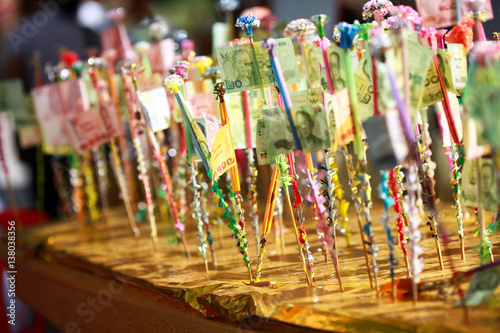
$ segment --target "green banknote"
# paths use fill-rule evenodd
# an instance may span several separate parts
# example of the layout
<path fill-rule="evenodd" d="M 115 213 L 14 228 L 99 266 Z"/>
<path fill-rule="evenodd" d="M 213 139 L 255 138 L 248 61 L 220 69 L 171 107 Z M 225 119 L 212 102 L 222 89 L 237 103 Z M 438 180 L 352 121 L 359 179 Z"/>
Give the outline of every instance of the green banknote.
<path fill-rule="evenodd" d="M 293 118 L 301 145 L 304 152 L 311 153 L 328 149 L 331 144 L 327 114 L 322 104 L 316 103 L 318 104 L 306 104 L 299 106 L 294 106 L 291 110 Z"/>
<path fill-rule="evenodd" d="M 431 61 L 427 75 L 425 83 L 424 91 L 421 97 L 419 108 L 421 108 L 429 106 L 443 100 L 443 96 L 440 85 L 435 65 L 433 61 Z M 439 65 L 447 91 L 449 91 L 457 95 L 458 95 L 453 82 L 453 78 L 451 70 L 450 62 L 450 58 L 447 53 L 439 48 L 436 53 Z"/>
<path fill-rule="evenodd" d="M 327 57 L 330 66 L 330 70 L 334 88 L 335 91 L 339 91 L 344 88 L 345 88 L 346 84 L 343 55 L 344 50 L 335 45 L 331 45 L 326 49 Z M 320 82 L 321 89 L 325 92 L 329 92 L 322 52 L 320 47 L 314 47 L 313 50 L 315 55 L 317 59 L 321 65 Z"/>
<path fill-rule="evenodd" d="M 355 82 L 358 90 L 357 94 L 358 102 L 358 112 L 360 117 L 360 121 L 364 122 L 366 120 L 373 115 L 374 110 L 373 97 L 373 93 L 371 57 L 370 53 L 367 51 L 365 51 L 355 72 L 354 75 Z"/>
<path fill-rule="evenodd" d="M 485 67 L 479 66 L 471 68 L 467 95 L 465 98 L 465 102 L 468 106 L 471 116 L 480 121 L 484 126 L 484 133 L 486 138 L 494 148 L 500 147 L 500 137 L 498 134 L 500 131 L 500 123 L 498 120 L 498 111 L 500 108 L 500 78 L 498 74 L 500 71 L 500 61 L 498 61 Z"/>
<path fill-rule="evenodd" d="M 246 132 L 246 124 L 244 108 L 241 94 L 230 94 L 225 97 L 227 108 L 231 132 L 235 149 L 247 149 Z M 259 94 L 258 90 L 252 90 L 248 92 L 251 129 L 256 128 L 257 120 L 260 116 L 259 107 Z M 256 132 L 253 130 L 251 134 L 252 138 L 252 144 L 254 148 L 256 144 Z"/>
<path fill-rule="evenodd" d="M 323 94 L 320 88 L 313 89 L 309 89 L 296 91 L 289 93 L 291 100 L 293 106 L 296 107 L 308 104 L 312 104 L 323 103 Z"/>
<path fill-rule="evenodd" d="M 268 141 L 268 155 L 272 157 L 292 152 L 294 145 L 293 138 L 289 122 L 284 109 L 277 107 L 267 109 L 263 110 L 262 114 L 267 135 Z"/>
<path fill-rule="evenodd" d="M 20 79 L 12 79 L 10 80 L 6 80 L 0 81 L 0 111 L 11 111 L 14 116 L 16 126 L 24 125 L 35 122 L 35 113 L 30 111 L 26 103 L 26 99 L 24 95 L 22 80 Z"/>
<path fill-rule="evenodd" d="M 217 52 L 217 57 L 222 80 L 225 84 L 227 93 L 241 92 L 241 91 L 259 88 L 259 83 L 257 71 L 254 65 L 250 44 L 239 45 L 221 48 Z M 293 45 L 290 38 L 281 38 L 276 40 L 276 44 L 274 48 L 277 57 L 286 83 L 290 84 L 300 82 L 301 76 L 296 62 L 296 58 Z M 255 44 L 255 51 L 263 85 L 268 86 L 276 85 L 276 81 L 271 64 L 268 51 L 262 48 L 262 41 Z"/>
<path fill-rule="evenodd" d="M 429 68 L 432 62 L 433 55 L 431 50 L 421 45 L 418 41 L 408 40 L 407 42 L 408 64 L 408 69 L 410 78 L 410 111 L 412 116 L 415 117 L 419 109 L 419 105 L 426 82 L 426 71 L 421 69 Z"/>

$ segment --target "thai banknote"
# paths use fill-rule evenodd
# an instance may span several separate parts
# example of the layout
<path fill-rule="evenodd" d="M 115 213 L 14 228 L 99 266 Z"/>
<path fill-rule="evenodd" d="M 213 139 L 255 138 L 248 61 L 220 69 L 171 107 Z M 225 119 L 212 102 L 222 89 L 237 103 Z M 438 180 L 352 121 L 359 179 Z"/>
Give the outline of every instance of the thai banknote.
<path fill-rule="evenodd" d="M 360 121 L 364 121 L 373 115 L 374 110 L 373 97 L 373 90 L 371 61 L 371 57 L 369 51 L 365 51 L 354 74 L 355 83 L 358 89 L 357 95 L 358 101 L 358 110 L 360 118 Z"/>
<path fill-rule="evenodd" d="M 495 168 L 492 159 L 482 158 L 479 161 L 479 171 L 478 169 L 477 160 L 467 160 L 465 161 L 462 173 L 462 201 L 464 205 L 471 207 L 478 207 L 477 191 L 479 185 L 480 199 L 482 208 L 487 210 L 498 211 L 498 198 Z"/>
<path fill-rule="evenodd" d="M 256 129 L 256 142 L 257 160 L 259 165 L 265 165 L 274 163 L 274 158 L 269 153 L 269 139 L 267 133 L 266 127 L 265 126 L 264 119 L 261 118 L 257 120 Z"/>
<path fill-rule="evenodd" d="M 203 113 L 203 117 L 205 122 L 205 134 L 207 139 L 207 143 L 209 147 L 209 149 L 212 153 L 215 136 L 222 126 L 221 121 L 216 117 L 212 115 L 207 113 Z"/>
<path fill-rule="evenodd" d="M 314 50 L 315 47 L 311 44 L 306 44 L 304 48 L 304 51 L 306 60 L 307 72 L 309 76 L 310 83 L 314 86 L 318 86 L 320 82 L 319 71 L 319 65 L 318 60 L 316 57 Z"/>
<path fill-rule="evenodd" d="M 246 132 L 246 126 L 245 113 L 241 94 L 231 94 L 225 96 L 225 100 L 227 108 L 231 132 L 235 149 L 247 149 Z M 259 94 L 258 90 L 250 90 L 248 92 L 250 116 L 250 124 L 251 132 L 252 148 L 254 148 L 256 144 L 256 133 L 255 129 L 257 124 L 257 119 L 260 119 L 259 102 Z"/>
<path fill-rule="evenodd" d="M 328 149 L 331 145 L 327 115 L 326 111 L 322 104 L 317 103 L 315 104 L 306 104 L 298 106 L 294 105 L 291 110 L 294 122 L 303 151 L 310 153 Z"/>
<path fill-rule="evenodd" d="M 308 104 L 316 104 L 318 103 L 323 104 L 323 94 L 320 88 L 316 88 L 314 89 L 309 89 L 290 92 L 290 96 L 292 104 L 295 107 L 302 106 Z"/>
<path fill-rule="evenodd" d="M 486 67 L 480 66 L 474 67 L 470 72 L 468 88 L 469 89 L 466 101 L 471 117 L 477 119 L 479 123 L 484 126 L 484 136 L 494 148 L 500 147 L 500 137 L 498 134 L 500 131 L 500 123 L 498 120 L 498 111 L 500 108 L 500 78 L 498 74 L 500 71 L 500 61 L 497 61 Z"/>
<path fill-rule="evenodd" d="M 426 71 L 424 70 L 431 66 L 433 56 L 432 51 L 418 43 L 418 41 L 408 40 L 407 43 L 408 65 L 410 92 L 410 112 L 413 117 L 418 114 L 419 105 L 426 82 Z"/>
<path fill-rule="evenodd" d="M 423 108 L 443 100 L 443 96 L 434 60 L 430 64 L 427 76 L 423 94 L 422 94 L 419 108 Z M 450 57 L 444 50 L 438 49 L 436 55 L 441 73 L 445 84 L 446 90 L 458 95 L 453 82 L 453 78 L 450 65 Z"/>
<path fill-rule="evenodd" d="M 47 147 L 57 147 L 70 144 L 65 131 L 64 119 L 65 111 L 59 96 L 58 87 L 54 84 L 50 85 L 46 85 L 33 89 L 32 96 L 35 110 L 38 121 L 41 127 L 44 142 Z"/>
<path fill-rule="evenodd" d="M 13 112 L 15 120 L 16 126 L 19 126 L 25 124 L 32 123 L 35 121 L 34 114 L 29 112 L 29 111 L 24 94 L 23 85 L 21 79 L 12 79 L 10 80 L 4 80 L 0 81 L 0 112 L 5 111 L 9 111 Z"/>
<path fill-rule="evenodd" d="M 288 120 L 285 109 L 274 107 L 273 108 L 265 109 L 262 114 L 266 130 L 269 143 L 268 146 L 268 154 L 273 157 L 283 154 L 286 154 L 293 151 L 294 143 L 289 121 Z"/>
<path fill-rule="evenodd" d="M 228 93 L 240 92 L 245 90 L 256 89 L 260 87 L 257 71 L 254 64 L 251 48 L 249 44 L 239 45 L 221 48 L 217 52 L 217 57 L 222 81 L 224 81 Z M 288 84 L 300 82 L 300 74 L 295 59 L 294 47 L 290 38 L 277 39 L 274 49 L 277 57 L 285 80 Z M 269 86 L 276 85 L 276 80 L 271 65 L 268 51 L 262 48 L 262 42 L 254 43 L 257 62 L 260 72 L 262 83 L 265 86 Z"/>
<path fill-rule="evenodd" d="M 447 92 L 453 119 L 452 120 L 455 125 L 459 139 L 462 140 L 463 134 L 463 129 L 458 98 L 452 92 Z M 439 115 L 439 119 L 441 126 L 442 132 L 443 146 L 448 147 L 452 146 L 452 139 L 447 119 L 445 115 L 444 108 L 441 101 L 437 103 Z"/>
<path fill-rule="evenodd" d="M 194 147 L 197 151 L 207 169 L 207 172 L 212 172 L 211 153 L 205 135 L 195 119 L 194 119 L 190 110 L 189 104 L 183 98 L 179 98 L 185 111 L 185 120 L 182 124 L 187 125 L 186 135 L 190 135 L 194 143 Z M 200 120 L 203 121 L 203 119 Z"/>
<path fill-rule="evenodd" d="M 329 63 L 331 75 L 335 92 L 339 91 L 346 87 L 345 73 L 344 68 L 344 60 L 343 56 L 344 50 L 332 44 L 332 45 L 328 47 L 326 51 L 327 55 L 327 59 Z M 314 47 L 313 50 L 317 60 L 321 66 L 320 79 L 320 85 L 321 89 L 325 92 L 329 92 L 328 84 L 326 74 L 322 52 L 320 47 Z"/>

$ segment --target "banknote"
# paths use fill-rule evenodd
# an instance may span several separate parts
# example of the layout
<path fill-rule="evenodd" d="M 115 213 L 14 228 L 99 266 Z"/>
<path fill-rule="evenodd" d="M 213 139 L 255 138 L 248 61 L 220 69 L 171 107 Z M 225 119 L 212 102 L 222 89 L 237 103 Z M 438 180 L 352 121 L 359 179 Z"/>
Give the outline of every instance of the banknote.
<path fill-rule="evenodd" d="M 316 57 L 314 50 L 315 47 L 311 44 L 310 45 L 309 43 L 305 45 L 304 50 L 306 61 L 305 65 L 307 66 L 307 73 L 309 76 L 310 82 L 312 86 L 318 86 L 320 82 L 319 71 L 319 65 L 318 60 Z"/>
<path fill-rule="evenodd" d="M 187 99 L 190 104 L 193 117 L 198 119 L 203 117 L 203 113 L 207 113 L 216 116 L 218 113 L 216 106 L 216 102 L 213 92 L 206 92 L 204 93 L 200 93 L 192 95 L 188 95 Z"/>
<path fill-rule="evenodd" d="M 215 137 L 217 133 L 222 126 L 221 121 L 216 117 L 212 115 L 207 113 L 203 113 L 203 118 L 205 122 L 205 134 L 207 139 L 207 143 L 211 152 L 213 151 L 213 146 Z"/>
<path fill-rule="evenodd" d="M 186 113 L 185 118 L 186 116 L 185 122 L 188 126 L 188 130 L 191 137 L 195 142 L 195 146 L 203 161 L 207 169 L 207 172 L 212 172 L 211 154 L 209 148 L 205 135 L 196 121 L 193 116 L 188 103 L 181 97 L 181 102 Z"/>
<path fill-rule="evenodd" d="M 314 89 L 310 89 L 295 91 L 289 93 L 293 107 L 297 107 L 302 106 L 308 104 L 316 104 L 318 103 L 323 104 L 323 94 L 320 88 L 316 88 Z"/>
<path fill-rule="evenodd" d="M 268 154 L 273 157 L 283 154 L 286 154 L 292 152 L 294 147 L 294 143 L 289 121 L 288 120 L 285 109 L 274 107 L 273 108 L 265 109 L 262 114 L 269 143 L 268 148 Z"/>
<path fill-rule="evenodd" d="M 500 137 L 498 134 L 500 131 L 500 123 L 498 120 L 498 111 L 500 108 L 500 77 L 496 74 L 500 72 L 500 62 L 496 61 L 491 65 L 486 67 L 480 66 L 475 67 L 470 71 L 469 76 L 468 93 L 466 101 L 471 116 L 484 126 L 484 134 L 491 145 L 495 148 L 500 147 Z"/>
<path fill-rule="evenodd" d="M 246 130 L 246 124 L 245 115 L 242 98 L 241 94 L 230 94 L 225 96 L 225 100 L 227 108 L 230 127 L 231 132 L 235 149 L 247 149 Z M 257 124 L 257 121 L 260 117 L 261 111 L 259 111 L 259 90 L 250 90 L 248 93 L 250 117 L 250 128 L 255 129 Z M 252 148 L 256 147 L 256 132 L 255 130 L 251 130 Z"/>
<path fill-rule="evenodd" d="M 431 62 L 428 69 L 423 92 L 419 104 L 419 109 L 422 108 L 427 107 L 436 103 L 443 100 L 443 94 L 442 94 L 437 73 L 434 63 L 435 62 Z"/>
<path fill-rule="evenodd" d="M 465 302 L 467 306 L 476 306 L 489 301 L 492 297 L 495 291 L 498 287 L 500 283 L 500 265 L 488 265 L 483 267 L 483 269 L 474 272 L 472 277 L 470 281 L 469 288 L 465 296 Z M 461 305 L 461 301 L 458 301 L 454 304 Z"/>
<path fill-rule="evenodd" d="M 435 27 L 436 29 L 445 28 L 453 26 L 457 23 L 456 4 L 456 0 L 442 0 L 438 1 L 432 0 L 416 0 L 417 11 L 422 18 L 422 27 Z M 491 5 L 491 0 L 484 0 L 484 8 L 488 19 L 493 19 L 493 13 Z M 461 16 L 465 16 L 468 14 L 466 6 L 462 4 L 461 7 Z"/>
<path fill-rule="evenodd" d="M 455 95 L 459 95 L 455 87 L 453 79 L 452 71 L 450 63 L 451 59 L 450 55 L 442 49 L 438 49 L 437 52 L 437 56 L 438 62 L 445 84 L 447 90 L 455 94 Z"/>
<path fill-rule="evenodd" d="M 291 111 L 301 145 L 304 152 L 310 153 L 328 149 L 331 145 L 327 115 L 326 111 L 322 104 L 317 103 L 315 104 L 306 104 L 299 106 L 293 106 Z"/>
<path fill-rule="evenodd" d="M 434 61 L 431 61 L 425 82 L 424 91 L 421 97 L 419 109 L 436 103 L 443 100 L 443 96 L 436 68 Z M 440 70 L 442 74 L 446 89 L 456 95 L 458 95 L 453 82 L 453 78 L 450 65 L 450 57 L 445 51 L 438 49 L 436 53 L 437 58 Z"/>
<path fill-rule="evenodd" d="M 116 114 L 115 107 L 114 103 L 110 100 L 100 104 L 99 108 L 100 116 L 104 125 L 106 132 L 107 138 L 109 139 L 117 137 L 122 134 L 122 130 L 119 123 L 121 121 Z"/>
<path fill-rule="evenodd" d="M 59 97 L 58 88 L 54 83 L 50 85 L 46 85 L 33 89 L 31 93 L 35 110 L 36 116 L 41 127 L 44 143 L 47 147 L 57 147 L 70 144 L 65 131 L 64 118 L 65 110 Z"/>
<path fill-rule="evenodd" d="M 24 92 L 23 84 L 21 79 L 13 79 L 9 80 L 4 80 L 0 81 L 0 112 L 5 111 L 9 111 L 13 112 L 16 126 L 18 126 L 35 121 L 34 114 L 30 113 L 25 99 Z"/>
<path fill-rule="evenodd" d="M 137 96 L 143 109 L 148 125 L 152 128 L 153 132 L 161 131 L 169 127 L 170 115 L 170 110 L 165 89 L 163 87 L 159 87 L 151 90 L 143 91 L 138 91 Z"/>
<path fill-rule="evenodd" d="M 465 88 L 467 81 L 467 59 L 464 47 L 462 44 L 448 43 L 447 48 L 448 52 L 452 53 L 452 57 L 450 61 L 451 70 L 454 84 L 457 89 L 461 90 Z"/>
<path fill-rule="evenodd" d="M 352 120 L 352 115 L 350 105 L 349 96 L 347 88 L 345 88 L 332 95 L 326 95 L 329 97 L 328 108 L 330 113 L 333 113 L 335 121 L 336 128 L 335 135 L 332 139 L 334 139 L 336 145 L 346 145 L 353 141 L 354 137 L 354 126 Z"/>
<path fill-rule="evenodd" d="M 251 49 L 249 44 L 239 45 L 221 48 L 217 52 L 217 57 L 222 81 L 224 81 L 227 90 L 226 93 L 231 93 L 260 88 L 256 68 L 254 67 Z M 288 84 L 300 82 L 300 73 L 295 58 L 294 48 L 290 38 L 282 38 L 276 40 L 276 45 L 274 49 L 277 57 L 285 80 Z M 268 86 L 276 85 L 275 75 L 273 73 L 268 51 L 262 48 L 262 42 L 256 42 L 255 47 L 256 57 L 260 72 L 263 85 Z"/>
<path fill-rule="evenodd" d="M 467 159 L 464 164 L 462 175 L 462 193 L 461 191 L 463 204 L 469 207 L 478 207 L 477 191 L 479 185 L 480 199 L 482 208 L 487 210 L 498 211 L 498 202 L 497 183 L 495 173 L 495 169 L 492 159 L 482 158 L 479 161 L 479 172 L 478 169 L 477 160 L 471 160 Z"/>
<path fill-rule="evenodd" d="M 374 110 L 373 97 L 373 89 L 371 61 L 371 57 L 369 51 L 365 51 L 354 74 L 355 83 L 358 89 L 357 95 L 358 103 L 358 110 L 360 118 L 360 121 L 364 121 L 373 115 Z"/>
<path fill-rule="evenodd" d="M 274 163 L 274 157 L 269 155 L 269 139 L 267 133 L 266 127 L 265 126 L 264 119 L 261 118 L 257 120 L 256 129 L 256 142 L 257 160 L 259 165 L 265 165 Z"/>
<path fill-rule="evenodd" d="M 433 59 L 432 51 L 421 45 L 418 41 L 408 40 L 407 43 L 408 65 L 410 89 L 410 112 L 413 117 L 418 114 L 419 105 L 426 82 L 426 71 L 422 70 L 430 67 L 432 63 L 432 57 Z"/>
<path fill-rule="evenodd" d="M 86 111 L 73 113 L 67 116 L 65 120 L 66 132 L 69 138 L 69 140 L 73 148 L 79 153 L 104 143 L 108 140 L 107 132 L 100 116 L 98 107 L 92 107 L 91 109 Z"/>
<path fill-rule="evenodd" d="M 344 66 L 344 60 L 343 56 L 344 50 L 333 44 L 326 49 L 328 63 L 329 61 L 331 75 L 335 92 L 339 91 L 346 87 L 345 75 Z M 324 64 L 322 52 L 320 47 L 314 47 L 313 50 L 318 61 L 321 66 L 320 79 L 320 85 L 321 89 L 325 92 L 329 92 L 328 84 L 326 76 L 326 72 Z"/>

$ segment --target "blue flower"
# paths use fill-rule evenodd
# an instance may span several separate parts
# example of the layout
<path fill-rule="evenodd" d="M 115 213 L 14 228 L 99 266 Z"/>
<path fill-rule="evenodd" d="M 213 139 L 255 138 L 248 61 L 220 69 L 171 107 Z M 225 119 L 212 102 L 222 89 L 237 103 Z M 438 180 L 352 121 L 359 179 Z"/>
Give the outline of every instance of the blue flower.
<path fill-rule="evenodd" d="M 345 49 L 352 49 L 353 41 L 357 34 L 359 30 L 359 27 L 355 25 L 349 24 L 345 22 L 342 22 L 338 24 L 334 27 L 340 32 L 341 39 L 340 37 L 340 42 L 339 47 Z"/>
<path fill-rule="evenodd" d="M 253 31 L 252 27 L 259 27 L 260 25 L 260 21 L 254 16 L 250 14 L 247 14 L 249 15 L 239 17 L 236 21 L 235 27 L 236 26 L 237 27 L 244 28 L 247 35 L 248 36 L 253 35 Z"/>

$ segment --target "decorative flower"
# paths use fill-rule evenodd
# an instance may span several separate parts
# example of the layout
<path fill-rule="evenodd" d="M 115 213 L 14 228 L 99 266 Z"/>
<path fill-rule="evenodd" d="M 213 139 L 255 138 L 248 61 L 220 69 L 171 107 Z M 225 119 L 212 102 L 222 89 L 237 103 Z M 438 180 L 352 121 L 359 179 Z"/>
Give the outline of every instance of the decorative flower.
<path fill-rule="evenodd" d="M 180 47 L 182 51 L 191 51 L 195 49 L 195 45 L 194 41 L 191 40 L 186 38 L 180 42 Z"/>
<path fill-rule="evenodd" d="M 339 30 L 341 36 L 340 38 L 340 42 L 339 47 L 345 49 L 352 49 L 353 43 L 353 41 L 357 34 L 360 28 L 352 24 L 349 24 L 345 22 L 341 22 L 334 27 Z"/>
<path fill-rule="evenodd" d="M 316 29 L 315 25 L 309 20 L 304 18 L 300 18 L 295 20 L 294 20 L 289 23 L 284 30 L 284 36 L 292 38 L 296 38 L 300 41 L 304 41 L 307 34 L 312 34 Z"/>
<path fill-rule="evenodd" d="M 324 14 L 318 14 L 311 17 L 311 20 L 315 25 L 318 31 L 319 37 L 321 37 L 321 38 L 325 36 L 324 30 L 324 26 L 330 19 L 330 17 Z"/>
<path fill-rule="evenodd" d="M 422 39 L 428 39 L 428 38 L 437 34 L 437 30 L 433 27 L 430 27 L 426 28 L 421 28 L 418 33 L 418 37 Z"/>
<path fill-rule="evenodd" d="M 139 41 L 134 45 L 134 49 L 138 54 L 142 55 L 146 53 L 150 48 L 150 44 L 148 42 L 144 41 Z"/>
<path fill-rule="evenodd" d="M 171 93 L 178 93 L 179 91 L 179 87 L 183 85 L 184 84 L 184 80 L 181 76 L 174 74 L 165 78 L 164 83 L 164 85 L 167 91 Z"/>
<path fill-rule="evenodd" d="M 60 57 L 60 61 L 64 63 L 67 66 L 65 67 L 70 67 L 74 64 L 73 63 L 79 60 L 79 58 L 78 54 L 72 51 L 67 51 L 63 53 L 62 53 Z"/>
<path fill-rule="evenodd" d="M 186 77 L 187 70 L 188 70 L 190 63 L 186 61 L 177 61 L 175 65 L 173 65 L 174 73 L 184 78 Z"/>
<path fill-rule="evenodd" d="M 259 20 L 254 16 L 250 14 L 242 16 L 240 16 L 236 21 L 235 27 L 241 27 L 239 28 L 245 29 L 247 36 L 253 35 L 253 28 L 251 27 L 259 27 L 260 25 L 260 20 Z"/>
<path fill-rule="evenodd" d="M 381 52 L 385 49 L 386 49 L 390 48 L 392 44 L 390 39 L 388 35 L 383 31 L 383 29 L 377 27 L 369 31 L 370 39 L 370 45 L 373 53 L 376 54 Z"/>
<path fill-rule="evenodd" d="M 390 8 L 394 6 L 393 5 L 391 1 L 385 0 L 371 0 L 366 3 L 363 7 L 363 19 L 366 20 L 373 15 L 378 16 L 382 18 L 389 13 Z"/>
<path fill-rule="evenodd" d="M 165 38 L 169 31 L 169 27 L 165 21 L 155 21 L 149 25 L 149 34 L 151 38 L 155 41 L 159 41 Z"/>
<path fill-rule="evenodd" d="M 272 50 L 276 44 L 276 43 L 275 39 L 271 38 L 266 38 L 262 43 L 262 47 L 267 50 Z"/>
<path fill-rule="evenodd" d="M 356 25 L 359 29 L 359 33 L 358 33 L 361 38 L 366 41 L 369 39 L 369 31 L 374 28 L 374 24 L 370 23 L 364 23 L 362 24 L 356 24 Z M 338 31 L 338 29 L 335 30 Z"/>
<path fill-rule="evenodd" d="M 199 68 L 200 73 L 204 73 L 208 67 L 210 67 L 213 63 L 213 59 L 207 56 L 197 56 L 192 60 L 191 65 Z"/>
<path fill-rule="evenodd" d="M 403 5 L 398 6 L 394 6 L 390 9 L 390 13 L 393 15 L 385 20 L 384 19 L 384 24 L 390 29 L 400 29 L 397 27 L 392 27 L 398 20 L 398 18 L 407 20 L 414 28 L 421 23 L 421 18 L 418 13 L 412 7 Z"/>

